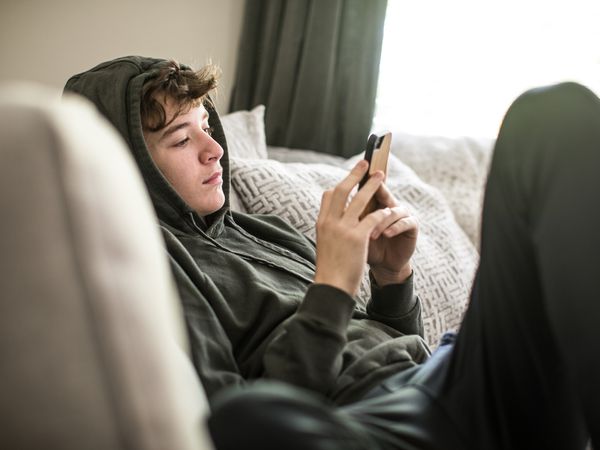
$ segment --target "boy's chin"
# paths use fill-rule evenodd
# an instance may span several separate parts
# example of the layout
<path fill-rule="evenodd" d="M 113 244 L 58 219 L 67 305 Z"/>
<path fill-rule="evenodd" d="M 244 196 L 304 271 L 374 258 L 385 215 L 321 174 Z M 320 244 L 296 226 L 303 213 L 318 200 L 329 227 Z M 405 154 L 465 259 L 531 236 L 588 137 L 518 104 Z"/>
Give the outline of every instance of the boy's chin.
<path fill-rule="evenodd" d="M 211 205 L 207 205 L 203 208 L 200 210 L 196 210 L 200 216 L 207 216 L 217 212 L 218 211 L 223 207 L 225 203 L 225 198 L 223 194 L 222 198 L 218 199 Z"/>

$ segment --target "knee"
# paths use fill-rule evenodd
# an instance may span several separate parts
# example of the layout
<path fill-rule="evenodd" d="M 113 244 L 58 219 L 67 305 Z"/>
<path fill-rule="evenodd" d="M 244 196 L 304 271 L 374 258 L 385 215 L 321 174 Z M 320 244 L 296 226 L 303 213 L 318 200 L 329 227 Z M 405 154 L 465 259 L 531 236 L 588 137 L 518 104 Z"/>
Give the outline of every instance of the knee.
<path fill-rule="evenodd" d="M 547 130 L 560 130 L 572 124 L 580 123 L 594 117 L 600 117 L 600 100 L 591 90 L 580 84 L 573 82 L 564 82 L 558 84 L 535 88 L 527 91 L 517 98 L 508 110 L 505 121 L 514 123 L 516 118 L 520 127 L 527 127 L 531 131 L 541 127 Z"/>
<path fill-rule="evenodd" d="M 568 81 L 546 86 L 537 87 L 529 90 L 524 93 L 523 96 L 538 96 L 545 97 L 552 100 L 557 100 L 563 98 L 572 98 L 578 96 L 587 96 L 594 97 L 595 95 L 592 91 L 585 86 L 576 82 Z"/>

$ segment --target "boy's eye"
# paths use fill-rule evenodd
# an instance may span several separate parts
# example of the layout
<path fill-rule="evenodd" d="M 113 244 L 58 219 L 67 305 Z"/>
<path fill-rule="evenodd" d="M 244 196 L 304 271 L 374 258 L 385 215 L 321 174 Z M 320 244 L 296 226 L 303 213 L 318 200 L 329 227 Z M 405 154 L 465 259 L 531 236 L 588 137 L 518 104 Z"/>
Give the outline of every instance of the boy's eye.
<path fill-rule="evenodd" d="M 207 127 L 203 129 L 204 132 L 210 136 L 212 136 L 213 131 L 214 131 L 213 127 Z"/>
<path fill-rule="evenodd" d="M 190 140 L 189 137 L 186 137 L 186 138 L 174 144 L 174 147 L 184 147 L 189 141 Z"/>

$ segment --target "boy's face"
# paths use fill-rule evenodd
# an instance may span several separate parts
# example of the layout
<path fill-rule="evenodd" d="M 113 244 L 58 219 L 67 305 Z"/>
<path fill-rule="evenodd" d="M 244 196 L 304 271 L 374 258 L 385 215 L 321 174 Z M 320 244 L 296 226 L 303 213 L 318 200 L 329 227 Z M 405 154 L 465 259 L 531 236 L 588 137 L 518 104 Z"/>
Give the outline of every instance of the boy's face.
<path fill-rule="evenodd" d="M 163 174 L 183 200 L 201 216 L 205 216 L 217 211 L 223 206 L 225 198 L 222 188 L 222 168 L 220 164 L 220 160 L 224 153 L 222 147 L 209 135 L 208 114 L 203 105 L 191 108 L 189 112 L 180 114 L 174 121 L 164 128 L 154 132 L 144 130 L 144 137 L 151 156 L 153 160 Z M 169 99 L 163 105 L 168 123 L 175 113 L 174 102 Z"/>

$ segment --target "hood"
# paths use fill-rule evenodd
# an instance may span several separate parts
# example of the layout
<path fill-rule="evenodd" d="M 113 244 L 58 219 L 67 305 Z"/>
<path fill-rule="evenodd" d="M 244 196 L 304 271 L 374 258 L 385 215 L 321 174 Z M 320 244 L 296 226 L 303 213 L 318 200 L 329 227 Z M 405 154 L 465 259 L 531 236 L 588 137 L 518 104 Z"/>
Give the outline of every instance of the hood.
<path fill-rule="evenodd" d="M 105 62 L 85 72 L 75 75 L 69 79 L 65 86 L 65 92 L 73 92 L 83 96 L 92 101 L 103 115 L 111 122 L 125 139 L 140 169 L 160 221 L 180 231 L 192 232 L 199 226 L 212 235 L 219 234 L 223 226 L 223 219 L 229 210 L 229 194 L 230 186 L 229 163 L 226 140 L 218 114 L 212 106 L 206 105 L 209 116 L 209 124 L 213 129 L 213 138 L 222 146 L 224 153 L 221 162 L 223 169 L 223 189 L 225 196 L 225 204 L 220 210 L 205 218 L 200 217 L 177 193 L 155 165 L 146 146 L 143 136 L 140 108 L 143 86 L 146 80 L 155 76 L 159 70 L 167 61 L 162 59 L 134 56 L 128 56 Z M 183 69 L 189 67 L 181 65 Z"/>

